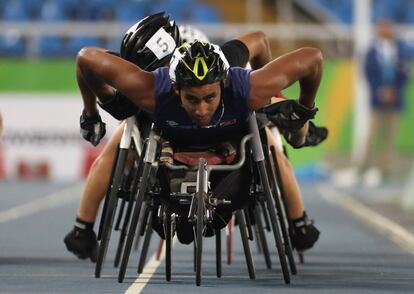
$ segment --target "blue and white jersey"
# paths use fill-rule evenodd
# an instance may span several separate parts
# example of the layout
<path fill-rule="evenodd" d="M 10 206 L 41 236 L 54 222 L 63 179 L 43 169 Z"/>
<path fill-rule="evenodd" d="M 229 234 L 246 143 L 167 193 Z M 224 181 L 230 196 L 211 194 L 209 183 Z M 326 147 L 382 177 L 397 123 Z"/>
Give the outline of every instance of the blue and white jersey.
<path fill-rule="evenodd" d="M 186 149 L 204 149 L 224 141 L 228 141 L 237 138 L 247 130 L 247 122 L 251 112 L 248 105 L 249 95 L 249 77 L 250 71 L 245 69 L 236 67 L 230 68 L 227 80 L 227 85 L 222 89 L 221 102 L 214 115 L 209 126 L 199 126 L 195 124 L 181 105 L 181 101 L 179 96 L 175 94 L 172 83 L 169 77 L 168 68 L 164 67 L 158 69 L 153 72 L 155 77 L 155 89 L 156 105 L 154 113 L 152 115 L 157 128 L 161 130 L 163 136 L 171 142 L 174 147 L 181 150 Z"/>

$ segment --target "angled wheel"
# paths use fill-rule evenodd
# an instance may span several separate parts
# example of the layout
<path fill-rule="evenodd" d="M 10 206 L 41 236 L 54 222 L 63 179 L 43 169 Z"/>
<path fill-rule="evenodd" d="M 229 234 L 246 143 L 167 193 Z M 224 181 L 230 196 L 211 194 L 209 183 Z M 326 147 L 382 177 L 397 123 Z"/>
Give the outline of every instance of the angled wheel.
<path fill-rule="evenodd" d="M 152 227 L 152 211 L 151 208 L 148 215 L 148 219 L 145 231 L 145 236 L 141 251 L 141 253 L 138 266 L 137 273 L 142 273 L 146 260 L 151 238 L 153 232 Z"/>
<path fill-rule="evenodd" d="M 170 282 L 171 278 L 171 263 L 172 243 L 172 222 L 171 213 L 170 209 L 166 209 L 165 212 L 165 239 L 166 243 L 165 250 L 165 260 L 166 270 L 165 268 L 166 281 Z"/>
<path fill-rule="evenodd" d="M 131 191 L 128 196 L 128 201 L 126 201 L 128 203 L 127 208 L 124 219 L 120 234 L 119 240 L 115 257 L 114 263 L 114 267 L 118 268 L 122 254 L 122 251 L 124 247 L 125 241 L 130 220 L 135 201 L 135 197 L 137 193 L 139 186 L 139 180 L 140 172 L 142 172 L 143 159 L 141 158 L 138 163 L 137 168 L 134 168 L 132 174 L 128 175 L 134 178 L 132 186 Z M 127 199 L 122 200 L 125 201 Z"/>
<path fill-rule="evenodd" d="M 100 241 L 105 220 L 105 216 L 107 211 L 108 202 L 110 197 L 111 189 L 113 183 L 114 175 L 115 172 L 120 150 L 119 145 L 118 145 L 114 161 L 112 165 L 110 179 L 106 192 L 105 199 L 104 197 L 104 202 L 100 220 L 98 232 L 97 236 L 97 240 Z"/>
<path fill-rule="evenodd" d="M 151 163 L 145 163 L 143 168 L 142 179 L 138 192 L 137 198 L 136 198 L 134 210 L 129 228 L 124 250 L 121 264 L 118 276 L 118 282 L 123 282 L 131 251 L 135 234 L 137 227 L 142 205 L 144 201 L 145 196 L 147 192 L 151 167 Z"/>
<path fill-rule="evenodd" d="M 109 197 L 107 204 L 104 222 L 102 229 L 101 239 L 98 251 L 98 255 L 95 270 L 95 277 L 99 278 L 101 274 L 102 267 L 104 262 L 107 250 L 112 229 L 112 225 L 114 220 L 118 199 L 117 194 L 118 189 L 122 181 L 124 167 L 128 152 L 128 149 L 120 149 L 116 163 L 112 185 L 110 190 Z"/>
<path fill-rule="evenodd" d="M 236 217 L 239 227 L 244 251 L 245 255 L 246 263 L 247 266 L 250 279 L 255 279 L 255 271 L 252 257 L 249 244 L 248 232 L 246 222 L 243 211 L 237 209 L 236 213 Z"/>
<path fill-rule="evenodd" d="M 256 205 L 253 212 L 254 214 L 255 221 L 258 237 L 260 241 L 261 249 L 264 256 L 265 262 L 268 269 L 271 269 L 272 267 L 270 255 L 268 247 L 264 229 L 261 217 L 261 206 L 257 205 Z"/>
<path fill-rule="evenodd" d="M 272 158 L 274 160 L 268 160 L 268 170 L 269 182 L 271 183 L 271 187 L 273 191 L 274 198 L 280 226 L 283 239 L 284 247 L 286 253 L 290 268 L 291 273 L 294 275 L 298 272 L 297 271 L 292 249 L 291 240 L 289 232 L 289 225 L 287 219 L 285 208 L 282 204 L 282 199 L 279 190 L 282 191 L 282 182 L 280 176 L 278 180 L 276 172 L 278 168 L 275 150 L 273 148 L 273 152 L 271 152 Z"/>
<path fill-rule="evenodd" d="M 280 231 L 278 221 L 277 214 L 272 193 L 269 182 L 269 179 L 266 171 L 266 167 L 264 161 L 260 161 L 256 163 L 259 171 L 261 182 L 265 193 L 266 199 L 266 206 L 269 213 L 270 221 L 274 238 L 275 239 L 276 247 L 278 253 L 279 259 L 281 266 L 284 280 L 286 284 L 290 284 L 290 279 L 289 268 L 285 257 L 285 253 L 280 234 Z"/>
<path fill-rule="evenodd" d="M 216 255 L 216 274 L 219 279 L 222 275 L 222 266 L 221 247 L 221 231 L 220 229 L 216 229 L 215 231 Z"/>
<path fill-rule="evenodd" d="M 233 217 L 234 219 L 233 215 L 229 222 L 226 229 L 227 238 L 226 242 L 227 254 L 227 263 L 229 266 L 232 262 L 232 247 L 233 221 Z"/>
<path fill-rule="evenodd" d="M 204 194 L 200 193 L 197 198 L 197 211 L 196 232 L 195 231 L 196 239 L 195 238 L 196 245 L 196 263 L 195 261 L 196 269 L 196 285 L 199 286 L 201 285 L 201 269 L 202 259 L 203 243 L 202 236 L 203 238 L 204 218 L 204 206 L 203 195 Z"/>
<path fill-rule="evenodd" d="M 197 185 L 196 192 L 194 198 L 196 202 L 196 226 L 195 230 L 196 254 L 196 260 L 195 264 L 196 272 L 196 285 L 199 286 L 201 285 L 201 266 L 202 262 L 203 240 L 203 233 L 205 222 L 204 218 L 205 214 L 205 199 L 207 199 L 207 178 L 206 161 L 202 157 L 199 161 L 197 177 Z"/>

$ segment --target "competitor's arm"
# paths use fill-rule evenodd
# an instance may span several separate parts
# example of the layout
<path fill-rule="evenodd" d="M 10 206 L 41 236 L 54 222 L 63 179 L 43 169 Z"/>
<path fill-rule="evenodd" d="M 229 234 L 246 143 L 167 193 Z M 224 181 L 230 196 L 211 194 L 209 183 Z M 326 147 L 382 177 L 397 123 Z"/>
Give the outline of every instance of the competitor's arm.
<path fill-rule="evenodd" d="M 323 58 L 319 49 L 306 47 L 299 49 L 284 55 L 272 61 L 260 69 L 251 72 L 250 77 L 250 99 L 249 104 L 251 109 L 255 110 L 260 108 L 269 103 L 269 97 L 273 96 L 275 92 L 280 91 L 299 80 L 300 90 L 299 103 L 309 108 L 314 107 L 314 102 L 316 94 L 322 75 L 322 62 Z"/>
<path fill-rule="evenodd" d="M 85 112 L 96 113 L 96 99 L 91 96 L 98 96 L 97 89 L 103 92 L 108 91 L 109 96 L 109 88 L 116 88 L 124 94 L 130 99 L 139 107 L 149 112 L 153 111 L 155 107 L 154 86 L 154 77 L 152 73 L 144 71 L 135 65 L 123 59 L 106 52 L 99 48 L 84 48 L 78 53 L 76 63 L 78 83 L 85 105 Z M 92 88 L 89 84 L 93 85 Z"/>
<path fill-rule="evenodd" d="M 249 61 L 253 69 L 259 69 L 272 60 L 272 56 L 269 41 L 265 33 L 261 31 L 258 31 L 250 33 L 241 36 L 237 38 L 239 40 L 246 46 L 249 52 Z"/>

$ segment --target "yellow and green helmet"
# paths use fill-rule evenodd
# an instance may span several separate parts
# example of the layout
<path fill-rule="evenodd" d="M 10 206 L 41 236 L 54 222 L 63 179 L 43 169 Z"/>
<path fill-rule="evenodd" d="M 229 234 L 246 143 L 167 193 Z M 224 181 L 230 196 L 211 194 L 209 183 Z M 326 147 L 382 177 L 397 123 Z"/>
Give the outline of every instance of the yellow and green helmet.
<path fill-rule="evenodd" d="M 196 41 L 186 43 L 175 49 L 173 56 L 171 59 L 169 73 L 171 80 L 179 87 L 191 87 L 204 85 L 224 80 L 227 76 L 229 67 L 229 64 L 219 46 L 206 42 L 195 40 Z"/>

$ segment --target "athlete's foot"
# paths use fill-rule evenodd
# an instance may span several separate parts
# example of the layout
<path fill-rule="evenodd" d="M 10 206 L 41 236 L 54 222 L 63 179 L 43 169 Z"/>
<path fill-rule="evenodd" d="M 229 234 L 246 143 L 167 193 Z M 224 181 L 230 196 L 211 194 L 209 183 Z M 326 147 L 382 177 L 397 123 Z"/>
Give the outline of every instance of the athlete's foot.
<path fill-rule="evenodd" d="M 318 239 L 320 234 L 319 230 L 313 225 L 313 221 L 309 220 L 305 211 L 303 215 L 300 219 L 293 220 L 294 232 L 292 240 L 292 246 L 298 251 L 303 251 L 312 248 Z"/>

